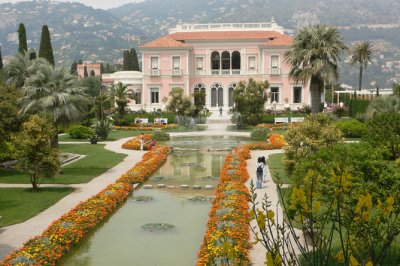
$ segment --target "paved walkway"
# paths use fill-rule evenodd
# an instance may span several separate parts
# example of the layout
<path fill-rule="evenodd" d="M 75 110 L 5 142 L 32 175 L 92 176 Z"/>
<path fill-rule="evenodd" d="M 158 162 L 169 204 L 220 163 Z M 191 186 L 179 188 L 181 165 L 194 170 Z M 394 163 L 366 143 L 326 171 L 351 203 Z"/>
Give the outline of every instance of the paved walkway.
<path fill-rule="evenodd" d="M 101 175 L 95 178 L 87 184 L 66 185 L 62 185 L 76 188 L 74 192 L 63 198 L 54 205 L 32 218 L 22 223 L 2 228 L 0 228 L 0 260 L 1 260 L 14 249 L 22 247 L 23 243 L 32 237 L 41 234 L 48 226 L 52 222 L 60 217 L 74 207 L 80 202 L 88 199 L 96 194 L 108 185 L 115 182 L 120 176 L 135 165 L 142 157 L 145 152 L 143 151 L 135 151 L 122 149 L 121 146 L 128 138 L 106 143 L 105 148 L 114 152 L 126 154 L 128 155 L 122 162 Z M 17 187 L 17 185 L 11 185 L 10 183 L 9 187 Z M 43 187 L 54 185 L 42 185 Z M 6 187 L 5 183 L 2 187 Z"/>
<path fill-rule="evenodd" d="M 258 208 L 262 209 L 262 202 L 266 193 L 268 195 L 268 199 L 271 203 L 271 207 L 275 213 L 275 217 L 279 217 L 279 221 L 276 222 L 282 223 L 283 216 L 283 210 L 279 202 L 279 197 L 276 184 L 273 182 L 269 169 L 267 175 L 267 182 L 262 184 L 262 189 L 256 189 L 257 196 Z M 256 166 L 257 158 L 263 156 L 267 159 L 270 155 L 285 152 L 282 150 L 271 150 L 267 151 L 263 150 L 255 150 L 251 152 L 251 159 L 247 160 L 247 170 L 250 177 L 246 184 L 250 190 L 250 183 L 252 179 L 255 187 L 256 181 Z M 250 250 L 250 258 L 253 265 L 264 265 L 265 259 L 266 249 L 260 242 Z M 255 236 L 251 231 L 251 241 L 253 242 L 255 240 Z M 299 236 L 303 236 L 300 230 L 296 230 L 296 232 Z M 256 222 L 252 221 L 251 226 L 256 226 Z M 295 245 L 297 255 L 300 253 Z"/>

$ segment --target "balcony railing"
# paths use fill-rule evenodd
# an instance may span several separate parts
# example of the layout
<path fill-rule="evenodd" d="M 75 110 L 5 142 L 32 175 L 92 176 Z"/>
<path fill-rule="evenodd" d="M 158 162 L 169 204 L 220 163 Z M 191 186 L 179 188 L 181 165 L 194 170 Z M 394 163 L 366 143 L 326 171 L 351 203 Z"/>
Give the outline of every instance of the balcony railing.
<path fill-rule="evenodd" d="M 219 75 L 220 74 L 220 70 L 212 70 L 211 73 L 213 75 Z"/>
<path fill-rule="evenodd" d="M 222 75 L 230 75 L 230 70 L 228 69 L 229 70 L 224 69 L 226 70 L 222 70 Z"/>
<path fill-rule="evenodd" d="M 160 76 L 160 69 L 151 69 L 150 72 L 150 76 Z"/>
<path fill-rule="evenodd" d="M 172 69 L 171 75 L 174 76 L 181 76 L 182 74 L 182 70 L 180 69 Z"/>
<path fill-rule="evenodd" d="M 241 70 L 239 69 L 233 69 L 232 71 L 232 75 L 240 75 L 241 74 Z"/>
<path fill-rule="evenodd" d="M 280 75 L 281 73 L 281 69 L 279 68 L 270 68 L 270 75 Z"/>

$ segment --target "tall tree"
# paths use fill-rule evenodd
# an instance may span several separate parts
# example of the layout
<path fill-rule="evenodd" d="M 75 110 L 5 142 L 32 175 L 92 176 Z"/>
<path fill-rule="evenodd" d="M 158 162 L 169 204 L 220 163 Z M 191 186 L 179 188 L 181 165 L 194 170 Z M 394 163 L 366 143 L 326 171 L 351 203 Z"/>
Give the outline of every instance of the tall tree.
<path fill-rule="evenodd" d="M 45 120 L 34 114 L 28 121 L 23 124 L 23 129 L 14 140 L 16 148 L 16 156 L 18 160 L 17 168 L 26 173 L 29 177 L 34 191 L 38 190 L 40 183 L 40 179 L 44 177 L 53 177 L 58 173 L 60 168 L 59 155 L 57 150 L 52 148 L 50 144 L 50 140 L 54 134 L 54 128 Z"/>
<path fill-rule="evenodd" d="M 135 71 L 140 71 L 139 63 L 136 51 L 134 48 L 131 48 L 130 51 L 130 58 L 132 62 L 132 70 Z"/>
<path fill-rule="evenodd" d="M 113 90 L 113 94 L 115 97 L 117 106 L 118 106 L 116 111 L 120 118 L 121 118 L 126 114 L 126 110 L 125 109 L 128 104 L 128 99 L 126 95 L 127 86 L 120 82 L 118 83 L 113 85 L 112 90 Z"/>
<path fill-rule="evenodd" d="M 37 69 L 46 61 L 40 58 L 34 60 L 30 60 L 30 56 L 28 52 L 22 52 L 24 53 L 19 53 L 12 58 L 9 62 L 4 68 L 4 72 L 5 80 L 7 84 L 12 84 L 19 88 L 23 87 L 25 80 L 29 77 L 36 73 Z"/>
<path fill-rule="evenodd" d="M 85 64 L 84 69 L 84 77 L 88 77 L 89 76 L 88 73 L 87 67 Z"/>
<path fill-rule="evenodd" d="M 372 58 L 371 58 L 374 51 L 374 49 L 372 45 L 371 45 L 369 41 L 365 41 L 365 42 L 358 43 L 351 48 L 351 55 L 350 64 L 353 65 L 359 64 L 359 91 L 361 91 L 362 86 L 362 82 L 363 68 L 367 68 L 368 64 L 368 63 L 372 63 Z"/>
<path fill-rule="evenodd" d="M 337 29 L 329 27 L 325 25 L 307 26 L 299 32 L 294 39 L 292 46 L 285 52 L 285 61 L 291 65 L 291 69 L 289 73 L 290 78 L 297 82 L 305 83 L 310 82 L 311 104 L 312 112 L 317 113 L 319 110 L 323 89 L 325 84 L 331 84 L 338 79 L 338 63 L 342 51 L 347 48 Z"/>
<path fill-rule="evenodd" d="M 92 69 L 90 72 L 90 76 L 93 77 L 97 76 L 95 75 L 95 71 Z"/>
<path fill-rule="evenodd" d="M 23 23 L 20 23 L 19 26 L 18 33 L 19 45 L 18 52 L 20 53 L 27 52 L 28 50 L 27 44 L 26 31 L 25 27 Z"/>
<path fill-rule="evenodd" d="M 37 57 L 35 50 L 32 48 L 29 50 L 29 59 L 32 60 L 36 59 Z"/>
<path fill-rule="evenodd" d="M 0 48 L 0 70 L 4 69 L 3 68 L 3 64 L 1 50 L 1 45 Z"/>
<path fill-rule="evenodd" d="M 105 73 L 104 64 L 102 63 L 100 63 L 100 75 L 104 74 Z"/>
<path fill-rule="evenodd" d="M 128 71 L 131 70 L 131 62 L 129 54 L 129 51 L 128 50 L 124 50 L 123 53 L 123 69 L 124 71 Z"/>
<path fill-rule="evenodd" d="M 78 64 L 75 60 L 71 65 L 70 70 L 70 74 L 73 75 L 77 75 L 77 64 Z"/>
<path fill-rule="evenodd" d="M 79 121 L 85 114 L 87 110 L 87 96 L 85 92 L 85 88 L 79 87 L 75 77 L 70 74 L 66 68 L 55 68 L 49 64 L 43 64 L 34 75 L 28 78 L 25 83 L 24 88 L 25 96 L 21 100 L 21 114 L 39 114 L 52 122 L 56 130 L 62 125 L 66 125 L 70 123 Z M 58 134 L 55 134 L 52 141 L 52 147 L 58 147 Z"/>
<path fill-rule="evenodd" d="M 43 25 L 42 29 L 40 46 L 39 51 L 39 57 L 44 58 L 52 65 L 53 65 L 54 67 L 55 63 L 52 46 L 51 44 L 50 33 L 47 25 Z"/>

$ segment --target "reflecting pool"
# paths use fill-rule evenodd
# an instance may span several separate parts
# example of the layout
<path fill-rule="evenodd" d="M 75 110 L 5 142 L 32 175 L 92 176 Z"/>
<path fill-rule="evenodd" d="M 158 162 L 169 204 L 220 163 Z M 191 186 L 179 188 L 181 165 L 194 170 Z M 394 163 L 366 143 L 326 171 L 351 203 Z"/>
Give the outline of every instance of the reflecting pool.
<path fill-rule="evenodd" d="M 154 189 L 145 189 L 144 186 L 135 191 L 125 204 L 90 236 L 75 248 L 71 252 L 60 264 L 69 265 L 113 265 L 186 266 L 195 264 L 197 253 L 205 233 L 205 226 L 208 219 L 208 213 L 211 206 L 211 201 L 227 151 L 214 151 L 220 149 L 226 149 L 248 141 L 244 138 L 230 137 L 181 137 L 173 139 L 166 144 L 177 149 L 169 155 L 166 163 L 150 177 L 144 185 L 153 185 Z M 166 223 L 174 226 L 171 230 L 161 231 L 145 231 L 142 226 L 151 223 Z M 137 201 L 139 196 L 149 196 L 147 201 Z M 160 184 L 164 188 L 157 188 Z"/>

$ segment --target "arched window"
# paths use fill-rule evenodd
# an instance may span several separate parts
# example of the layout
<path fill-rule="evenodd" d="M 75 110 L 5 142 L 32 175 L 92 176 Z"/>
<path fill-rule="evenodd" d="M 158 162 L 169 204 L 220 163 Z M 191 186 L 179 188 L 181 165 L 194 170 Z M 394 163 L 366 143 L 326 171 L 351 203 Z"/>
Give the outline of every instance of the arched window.
<path fill-rule="evenodd" d="M 228 51 L 224 51 L 221 56 L 222 60 L 222 68 L 223 70 L 227 70 L 231 69 L 230 61 L 231 63 L 230 57 L 230 53 Z"/>
<path fill-rule="evenodd" d="M 199 83 L 195 85 L 194 90 L 194 105 L 197 106 L 204 106 L 206 103 L 206 89 L 204 84 L 200 83 Z"/>
<path fill-rule="evenodd" d="M 220 68 L 220 53 L 218 51 L 214 51 L 213 53 L 212 51 L 211 58 L 211 69 L 214 70 L 219 70 Z"/>
<path fill-rule="evenodd" d="M 232 52 L 232 69 L 235 70 L 240 70 L 241 68 L 241 56 L 239 51 L 236 51 Z"/>
<path fill-rule="evenodd" d="M 236 83 L 232 83 L 229 87 L 228 92 L 228 103 L 229 107 L 232 107 L 234 102 L 233 101 L 233 94 L 236 87 L 237 86 Z"/>
<path fill-rule="evenodd" d="M 219 106 L 223 106 L 223 88 L 222 84 L 218 83 L 216 83 L 212 85 L 211 94 L 211 106 L 214 107 Z"/>

